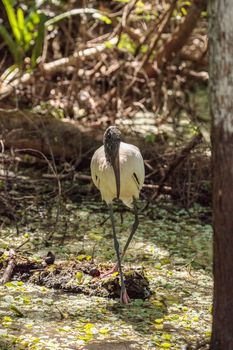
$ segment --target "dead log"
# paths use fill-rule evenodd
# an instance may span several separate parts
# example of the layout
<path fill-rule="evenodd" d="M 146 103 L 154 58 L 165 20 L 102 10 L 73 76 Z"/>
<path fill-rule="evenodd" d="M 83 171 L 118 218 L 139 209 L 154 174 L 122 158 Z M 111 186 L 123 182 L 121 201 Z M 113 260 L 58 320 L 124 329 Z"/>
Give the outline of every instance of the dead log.
<path fill-rule="evenodd" d="M 89 162 L 91 155 L 96 148 L 102 144 L 102 140 L 104 129 L 93 127 L 85 127 L 76 121 L 58 119 L 48 114 L 44 115 L 30 111 L 23 111 L 16 109 L 12 110 L 0 108 L 0 145 L 2 148 L 1 152 L 3 153 L 5 148 L 11 149 L 30 154 L 40 158 L 44 158 L 53 159 L 61 161 L 66 161 L 75 160 L 75 163 L 78 164 L 85 159 Z M 154 148 L 153 144 L 147 146 L 145 151 L 145 142 L 143 137 L 132 135 L 124 135 L 124 140 L 134 144 L 143 149 L 145 154 L 150 154 L 154 152 Z"/>
<path fill-rule="evenodd" d="M 77 122 L 59 120 L 49 115 L 42 115 L 28 111 L 12 110 L 8 110 L 0 109 L 0 131 L 2 147 L 21 151 L 26 153 L 30 153 L 36 156 L 44 156 L 64 161 L 66 160 L 79 159 L 89 151 L 92 152 L 100 143 L 98 135 L 94 135 L 95 130 L 82 130 L 80 126 Z"/>

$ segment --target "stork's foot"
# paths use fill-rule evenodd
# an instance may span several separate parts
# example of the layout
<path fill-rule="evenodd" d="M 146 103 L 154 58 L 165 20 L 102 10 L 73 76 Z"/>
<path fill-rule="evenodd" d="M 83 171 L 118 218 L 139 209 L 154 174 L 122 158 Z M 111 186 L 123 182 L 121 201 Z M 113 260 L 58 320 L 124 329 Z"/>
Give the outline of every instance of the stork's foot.
<path fill-rule="evenodd" d="M 122 292 L 121 290 L 121 294 L 120 299 L 121 303 L 125 304 L 129 304 L 131 301 L 129 297 L 126 289 L 125 288 Z"/>
<path fill-rule="evenodd" d="M 118 272 L 118 263 L 116 263 L 113 267 L 113 268 L 105 272 L 100 275 L 100 278 L 105 278 L 110 277 L 113 273 Z"/>

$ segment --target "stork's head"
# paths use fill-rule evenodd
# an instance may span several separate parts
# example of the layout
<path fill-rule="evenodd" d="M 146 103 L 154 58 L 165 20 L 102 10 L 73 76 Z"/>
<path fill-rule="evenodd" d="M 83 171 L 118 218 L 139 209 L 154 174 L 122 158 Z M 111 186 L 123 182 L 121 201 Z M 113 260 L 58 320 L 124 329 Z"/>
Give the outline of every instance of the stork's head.
<path fill-rule="evenodd" d="M 119 129 L 115 126 L 111 126 L 107 128 L 104 134 L 103 143 L 104 143 L 105 153 L 107 160 L 113 165 L 115 159 L 118 155 L 119 148 L 121 140 L 121 133 Z"/>
<path fill-rule="evenodd" d="M 120 173 L 119 154 L 119 150 L 121 139 L 121 133 L 119 129 L 115 126 L 111 126 L 109 127 L 108 127 L 104 134 L 103 143 L 104 143 L 105 155 L 108 162 L 112 165 L 114 172 L 116 180 L 116 188 L 117 198 L 119 198 L 120 192 Z"/>

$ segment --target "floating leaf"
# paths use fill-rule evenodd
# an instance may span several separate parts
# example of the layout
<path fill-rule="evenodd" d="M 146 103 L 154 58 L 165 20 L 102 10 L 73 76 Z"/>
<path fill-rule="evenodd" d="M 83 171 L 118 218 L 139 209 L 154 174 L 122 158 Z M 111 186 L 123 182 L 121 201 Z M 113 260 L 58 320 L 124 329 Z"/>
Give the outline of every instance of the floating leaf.
<path fill-rule="evenodd" d="M 12 322 L 13 321 L 11 317 L 9 316 L 4 316 L 3 318 L 3 322 Z"/>
<path fill-rule="evenodd" d="M 192 319 L 192 321 L 197 322 L 199 321 L 199 317 L 198 316 L 194 316 Z"/>
<path fill-rule="evenodd" d="M 79 255 L 75 258 L 79 261 L 83 261 L 86 260 L 87 261 L 91 261 L 92 260 L 92 256 L 90 255 L 81 254 Z"/>
<path fill-rule="evenodd" d="M 171 338 L 171 335 L 167 333 L 163 333 L 162 335 L 163 339 L 168 340 L 172 339 Z"/>
<path fill-rule="evenodd" d="M 161 263 L 157 263 L 155 266 L 155 269 L 160 270 L 162 269 Z"/>
<path fill-rule="evenodd" d="M 81 283 L 83 279 L 83 273 L 79 271 L 75 273 L 77 274 L 75 276 L 79 283 Z"/>
<path fill-rule="evenodd" d="M 14 312 L 16 315 L 16 316 L 20 317 L 24 317 L 24 314 L 14 305 L 10 305 L 10 310 Z"/>
<path fill-rule="evenodd" d="M 105 334 L 109 333 L 109 329 L 107 328 L 101 328 L 99 331 L 100 334 Z"/>
<path fill-rule="evenodd" d="M 17 286 L 17 282 L 6 282 L 4 285 L 4 286 L 9 287 L 16 288 Z"/>
<path fill-rule="evenodd" d="M 163 328 L 163 324 L 156 324 L 155 327 L 157 330 L 162 330 Z"/>
<path fill-rule="evenodd" d="M 89 330 L 95 327 L 94 324 L 90 323 L 86 323 L 88 324 L 84 325 L 84 329 Z"/>
<path fill-rule="evenodd" d="M 164 319 L 162 318 L 158 319 L 155 319 L 155 323 L 159 324 L 163 323 Z"/>
<path fill-rule="evenodd" d="M 93 335 L 91 334 L 87 334 L 83 336 L 78 336 L 78 339 L 81 340 L 85 341 L 86 342 L 91 341 L 93 339 Z"/>

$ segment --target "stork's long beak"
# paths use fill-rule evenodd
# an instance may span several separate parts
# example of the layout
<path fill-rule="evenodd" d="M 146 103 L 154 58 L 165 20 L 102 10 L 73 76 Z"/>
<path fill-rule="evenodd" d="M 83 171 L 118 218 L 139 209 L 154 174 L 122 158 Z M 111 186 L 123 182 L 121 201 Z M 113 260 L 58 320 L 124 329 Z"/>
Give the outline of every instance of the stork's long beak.
<path fill-rule="evenodd" d="M 120 170 L 119 155 L 119 151 L 113 163 L 113 168 L 115 176 L 116 184 L 116 189 L 117 199 L 119 199 L 120 193 Z"/>

